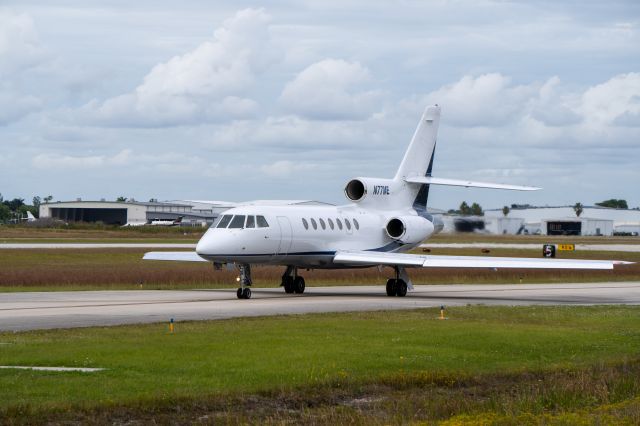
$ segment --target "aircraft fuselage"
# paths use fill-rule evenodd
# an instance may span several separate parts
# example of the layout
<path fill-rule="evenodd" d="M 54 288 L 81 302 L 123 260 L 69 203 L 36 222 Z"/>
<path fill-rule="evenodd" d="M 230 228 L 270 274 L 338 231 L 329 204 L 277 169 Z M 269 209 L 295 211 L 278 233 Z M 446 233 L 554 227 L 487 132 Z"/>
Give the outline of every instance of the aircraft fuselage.
<path fill-rule="evenodd" d="M 412 209 L 393 211 L 373 211 L 353 205 L 341 206 L 308 206 L 291 205 L 287 206 L 250 206 L 234 208 L 225 212 L 200 240 L 196 249 L 197 254 L 207 260 L 219 263 L 234 263 L 292 265 L 311 268 L 342 268 L 350 266 L 332 263 L 333 257 L 338 250 L 359 250 L 393 252 L 403 252 L 412 249 L 423 241 L 405 242 L 389 237 L 385 229 L 385 224 L 393 217 L 419 216 Z M 433 222 L 425 219 L 427 237 L 434 233 Z M 266 222 L 260 224 L 259 217 L 263 217 Z M 224 226 L 225 216 L 231 217 Z"/>

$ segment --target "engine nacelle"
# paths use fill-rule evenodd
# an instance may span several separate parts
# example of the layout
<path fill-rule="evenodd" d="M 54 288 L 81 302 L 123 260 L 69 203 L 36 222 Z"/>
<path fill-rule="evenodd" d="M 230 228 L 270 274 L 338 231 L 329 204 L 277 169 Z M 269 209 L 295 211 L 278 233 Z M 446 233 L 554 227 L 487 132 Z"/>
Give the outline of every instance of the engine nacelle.
<path fill-rule="evenodd" d="M 385 231 L 390 238 L 400 241 L 406 244 L 417 244 L 423 241 L 428 237 L 434 233 L 434 226 L 432 222 L 420 216 L 398 216 L 390 219 L 385 226 Z"/>
<path fill-rule="evenodd" d="M 345 187 L 344 191 L 346 196 L 350 201 L 358 203 L 377 204 L 382 204 L 389 203 L 393 196 L 397 194 L 400 189 L 399 184 L 391 179 L 371 178 L 363 178 L 361 177 L 350 180 Z"/>

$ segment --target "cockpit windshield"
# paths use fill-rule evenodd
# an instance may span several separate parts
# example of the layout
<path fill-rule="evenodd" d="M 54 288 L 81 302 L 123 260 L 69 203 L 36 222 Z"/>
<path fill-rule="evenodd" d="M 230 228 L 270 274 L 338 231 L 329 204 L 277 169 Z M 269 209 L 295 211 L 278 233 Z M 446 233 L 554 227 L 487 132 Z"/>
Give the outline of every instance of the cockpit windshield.
<path fill-rule="evenodd" d="M 218 223 L 216 227 L 217 228 L 226 228 L 231 220 L 233 216 L 231 215 L 223 215 L 221 220 Z"/>
<path fill-rule="evenodd" d="M 252 229 L 257 228 L 266 228 L 270 226 L 264 216 L 242 215 L 223 215 L 221 219 L 213 224 L 212 227 L 218 228 L 241 229 L 248 228 Z"/>
<path fill-rule="evenodd" d="M 245 223 L 245 215 L 235 215 L 231 221 L 229 228 L 233 228 L 237 229 L 239 228 L 243 228 Z"/>

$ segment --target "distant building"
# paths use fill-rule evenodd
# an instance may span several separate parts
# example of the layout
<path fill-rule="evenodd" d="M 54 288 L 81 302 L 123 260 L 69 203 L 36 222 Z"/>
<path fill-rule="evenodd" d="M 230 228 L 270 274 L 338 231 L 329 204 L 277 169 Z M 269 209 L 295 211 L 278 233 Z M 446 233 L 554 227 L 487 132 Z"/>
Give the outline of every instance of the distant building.
<path fill-rule="evenodd" d="M 81 222 L 100 222 L 111 225 L 142 224 L 155 220 L 174 220 L 182 217 L 182 226 L 205 226 L 212 223 L 221 212 L 233 207 L 234 203 L 218 202 L 193 202 L 187 201 L 155 202 L 148 202 L 128 201 L 124 202 L 108 201 L 87 201 L 77 200 L 46 203 L 40 204 L 40 218 L 54 218 L 68 222 L 72 221 Z"/>
<path fill-rule="evenodd" d="M 512 208 L 506 218 L 501 209 L 485 210 L 485 227 L 489 232 L 497 234 L 530 234 L 553 235 L 612 235 L 623 232 L 638 235 L 640 231 L 640 210 L 617 209 L 595 206 L 584 206 L 581 215 L 577 217 L 572 206 L 561 206 L 557 207 L 534 207 Z"/>

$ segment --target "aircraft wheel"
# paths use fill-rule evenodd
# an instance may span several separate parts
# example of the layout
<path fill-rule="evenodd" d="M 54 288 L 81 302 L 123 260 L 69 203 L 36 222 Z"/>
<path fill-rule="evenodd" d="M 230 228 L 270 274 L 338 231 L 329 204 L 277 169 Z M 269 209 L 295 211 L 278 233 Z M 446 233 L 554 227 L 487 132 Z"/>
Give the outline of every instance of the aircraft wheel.
<path fill-rule="evenodd" d="M 284 278 L 284 283 L 283 283 L 285 291 L 288 294 L 294 293 L 295 288 L 294 287 L 294 282 L 293 277 L 287 276 L 288 277 Z"/>
<path fill-rule="evenodd" d="M 406 296 L 407 292 L 407 286 L 406 282 L 402 280 L 398 280 L 396 286 L 396 294 L 398 297 L 402 297 Z"/>
<path fill-rule="evenodd" d="M 396 287 L 397 287 L 395 279 L 390 279 L 387 281 L 386 288 L 386 292 L 388 296 L 395 296 L 396 294 Z"/>
<path fill-rule="evenodd" d="M 250 299 L 252 294 L 250 293 L 252 293 L 250 288 L 244 288 L 242 291 L 242 295 L 244 299 Z"/>
<path fill-rule="evenodd" d="M 243 297 L 243 290 L 242 288 L 238 288 L 237 291 L 237 297 L 238 299 L 242 299 Z"/>
<path fill-rule="evenodd" d="M 297 277 L 296 277 L 294 281 L 293 286 L 295 293 L 301 294 L 304 293 L 305 289 L 305 281 L 303 277 L 299 276 Z"/>

